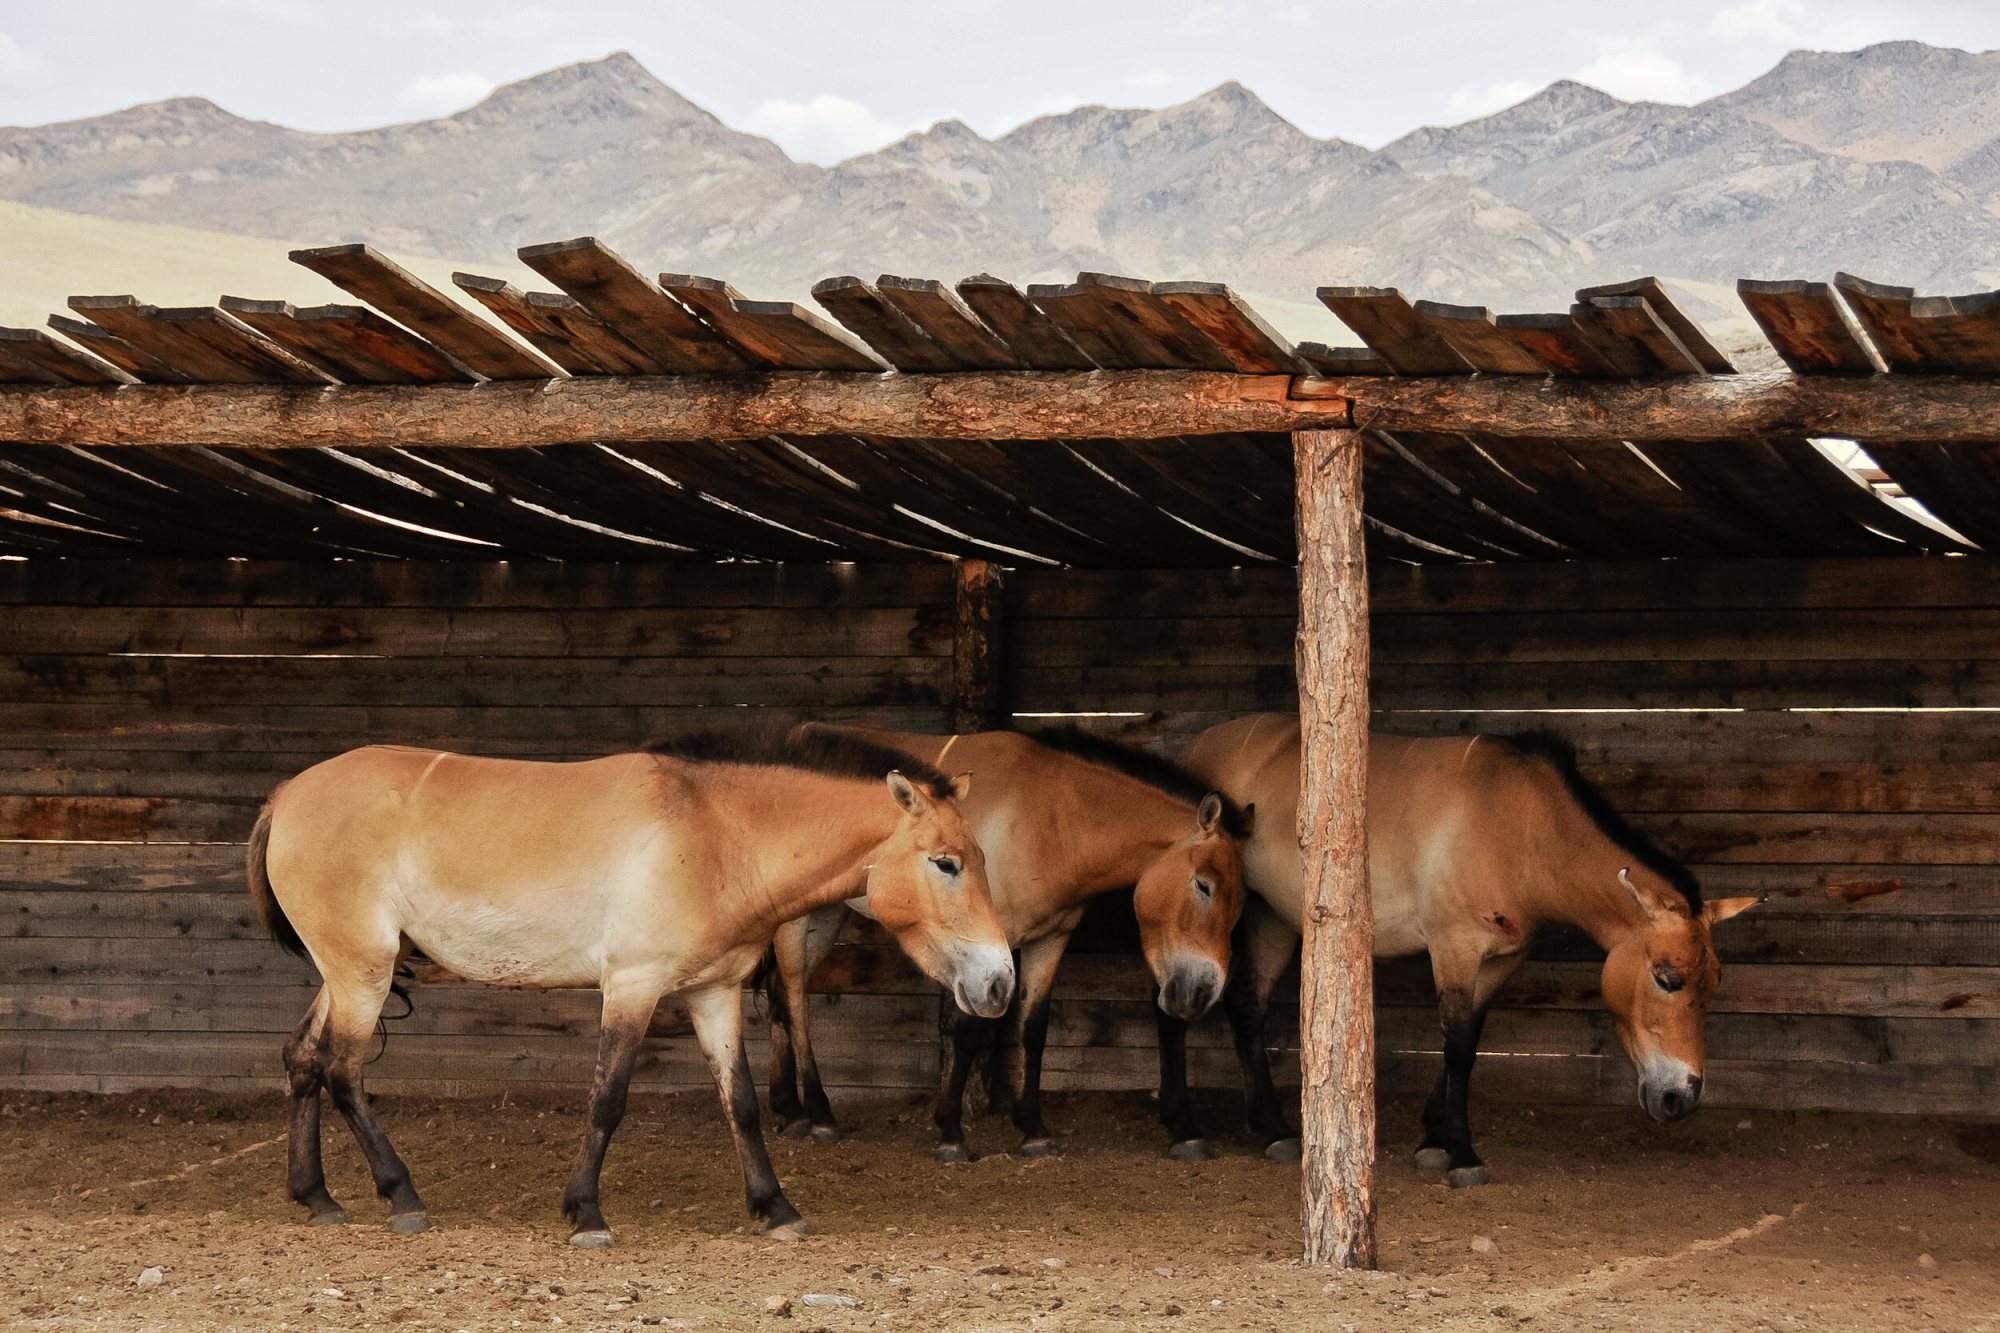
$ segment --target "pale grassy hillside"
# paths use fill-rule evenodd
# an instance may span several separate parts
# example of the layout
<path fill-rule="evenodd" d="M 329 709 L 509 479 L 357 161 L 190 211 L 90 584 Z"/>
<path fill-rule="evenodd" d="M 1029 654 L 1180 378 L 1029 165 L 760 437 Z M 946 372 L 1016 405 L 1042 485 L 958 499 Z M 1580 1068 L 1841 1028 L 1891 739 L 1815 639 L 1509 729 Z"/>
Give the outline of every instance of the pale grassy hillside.
<path fill-rule="evenodd" d="M 365 238 L 322 237 L 300 242 L 254 238 L 60 212 L 0 201 L 0 324 L 19 327 L 42 326 L 50 313 L 66 312 L 66 297 L 77 294 L 130 294 L 160 306 L 208 304 L 225 294 L 261 299 L 284 299 L 300 305 L 352 300 L 329 283 L 285 258 L 290 248 Z M 450 273 L 457 268 L 511 278 L 523 285 L 547 286 L 512 259 L 451 261 L 396 255 L 398 262 L 439 288 L 451 292 Z"/>

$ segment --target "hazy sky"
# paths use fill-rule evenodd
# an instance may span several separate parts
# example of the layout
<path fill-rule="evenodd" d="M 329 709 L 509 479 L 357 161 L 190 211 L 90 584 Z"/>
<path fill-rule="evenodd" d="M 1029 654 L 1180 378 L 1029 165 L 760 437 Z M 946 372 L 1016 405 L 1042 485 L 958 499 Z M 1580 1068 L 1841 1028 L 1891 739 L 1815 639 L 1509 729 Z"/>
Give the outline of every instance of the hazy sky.
<path fill-rule="evenodd" d="M 733 125 L 771 136 L 797 157 L 824 162 L 871 149 L 939 119 L 956 116 L 989 135 L 1033 116 L 1086 103 L 1161 106 L 1235 78 L 1307 131 L 1376 146 L 1420 124 L 1456 122 L 1501 107 L 1560 77 L 1578 78 L 1623 97 L 1689 102 L 1741 85 L 1793 48 L 1842 49 L 1900 37 L 1982 51 L 2000 46 L 1999 0 L 1294 0 L 583 0 L 95 0 L 0 4 L 0 125 L 76 118 L 175 95 L 204 95 L 238 114 L 316 130 L 356 129 L 452 112 L 504 81 L 626 48 L 665 81 Z"/>

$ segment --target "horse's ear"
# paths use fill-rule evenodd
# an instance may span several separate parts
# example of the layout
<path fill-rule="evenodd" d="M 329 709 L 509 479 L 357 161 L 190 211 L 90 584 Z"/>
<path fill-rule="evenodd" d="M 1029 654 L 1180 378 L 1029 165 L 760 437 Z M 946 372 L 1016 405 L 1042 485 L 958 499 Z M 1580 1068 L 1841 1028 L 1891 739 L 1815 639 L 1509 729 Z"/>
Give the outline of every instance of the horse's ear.
<path fill-rule="evenodd" d="M 1632 880 L 1627 867 L 1619 870 L 1617 878 L 1620 884 L 1625 888 L 1648 919 L 1657 925 L 1663 916 L 1671 915 L 1670 909 L 1647 897 Z"/>
<path fill-rule="evenodd" d="M 1753 896 L 1705 901 L 1702 914 L 1705 921 L 1712 926 L 1732 918 L 1757 905 L 1761 901 Z"/>
<path fill-rule="evenodd" d="M 956 800 L 962 800 L 969 794 L 972 772 L 968 770 L 956 775 L 951 779 L 950 786 L 952 797 Z"/>
<path fill-rule="evenodd" d="M 1199 828 L 1205 833 L 1213 833 L 1221 822 L 1224 812 L 1223 797 L 1217 792 L 1211 791 L 1204 796 L 1197 810 L 1197 820 Z"/>
<path fill-rule="evenodd" d="M 898 804 L 911 815 L 920 815 L 931 806 L 930 798 L 900 772 L 892 770 L 887 775 L 887 784 L 890 792 Z"/>

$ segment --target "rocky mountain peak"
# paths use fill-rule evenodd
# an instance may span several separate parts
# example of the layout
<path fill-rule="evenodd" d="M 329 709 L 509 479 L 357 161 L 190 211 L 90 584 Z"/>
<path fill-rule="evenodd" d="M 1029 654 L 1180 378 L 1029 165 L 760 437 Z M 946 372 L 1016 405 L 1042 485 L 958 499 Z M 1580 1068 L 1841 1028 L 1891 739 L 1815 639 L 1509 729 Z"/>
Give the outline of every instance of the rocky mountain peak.
<path fill-rule="evenodd" d="M 694 122 L 720 127 L 718 119 L 662 82 L 629 53 L 620 51 L 598 60 L 570 64 L 499 87 L 484 100 L 453 119 L 468 119 L 481 122 L 577 122 L 639 118 Z"/>

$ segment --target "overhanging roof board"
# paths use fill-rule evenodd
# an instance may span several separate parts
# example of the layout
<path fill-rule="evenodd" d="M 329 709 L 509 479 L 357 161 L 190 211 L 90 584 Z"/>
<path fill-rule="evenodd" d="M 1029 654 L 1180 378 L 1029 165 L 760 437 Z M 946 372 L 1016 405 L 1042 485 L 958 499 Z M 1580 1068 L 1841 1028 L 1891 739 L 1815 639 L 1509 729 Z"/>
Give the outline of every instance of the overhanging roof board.
<path fill-rule="evenodd" d="M 1371 435 L 1366 461 L 1371 550 L 1377 558 L 1428 561 L 2000 550 L 2000 442 L 1985 443 L 1963 407 L 1949 440 L 1866 437 L 1872 459 L 1929 514 L 1903 509 L 1801 434 L 1767 431 L 1786 412 L 1758 395 L 1801 400 L 1800 419 L 1822 421 L 1908 384 L 1924 421 L 1934 376 L 2000 379 L 2000 293 L 1936 299 L 1865 281 L 1741 283 L 1741 297 L 1792 375 L 1742 375 L 1654 278 L 1585 289 L 1566 313 L 1519 315 L 1408 300 L 1392 288 L 1320 288 L 1366 348 L 1294 347 L 1225 286 L 1083 274 L 1069 284 L 1021 288 L 984 274 L 955 284 L 894 276 L 831 278 L 814 289 L 832 320 L 789 303 L 748 300 L 718 279 L 644 272 L 592 237 L 523 249 L 523 259 L 564 291 L 522 292 L 503 280 L 460 274 L 458 302 L 357 245 L 294 254 L 372 305 L 311 308 L 231 297 L 214 306 L 159 311 L 132 297 L 79 299 L 54 330 L 0 330 L 0 408 L 20 443 L 0 446 L 0 552 L 15 554 L 240 555 L 779 560 L 995 558 L 1095 566 L 1210 566 L 1293 559 L 1291 451 L 1286 437 L 1235 432 L 1230 422 L 1347 425 L 1349 411 Z M 871 429 L 666 441 L 639 431 L 506 440 L 513 448 L 470 449 L 426 406 L 449 402 L 461 420 L 590 395 L 574 378 L 619 394 L 708 394 L 735 407 L 730 423 L 764 420 L 742 403 L 840 397 L 843 383 L 867 383 Z M 335 445 L 269 450 L 250 424 L 241 439 L 198 439 L 202 389 L 110 389 L 132 378 L 158 385 L 292 386 L 235 414 L 238 421 L 298 423 L 368 392 L 471 397 L 394 399 L 412 409 Z M 167 438 L 134 446 L 64 436 L 65 392 L 127 395 Z M 1003 382 L 1076 427 L 1067 439 L 976 438 Z M 1756 437 L 1692 443 L 1662 435 L 1663 402 L 1703 420 L 1759 422 Z M 1136 420 L 1199 424 L 1203 434 L 1102 439 L 1113 414 Z M 1157 418 L 1117 412 L 1150 393 Z M 548 417 L 528 411 L 519 429 L 530 437 Z M 796 410 L 771 420 L 823 420 Z"/>

